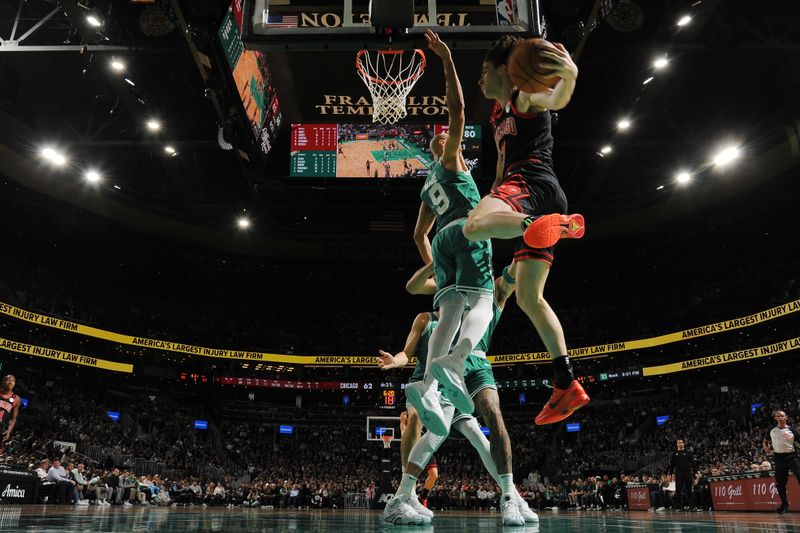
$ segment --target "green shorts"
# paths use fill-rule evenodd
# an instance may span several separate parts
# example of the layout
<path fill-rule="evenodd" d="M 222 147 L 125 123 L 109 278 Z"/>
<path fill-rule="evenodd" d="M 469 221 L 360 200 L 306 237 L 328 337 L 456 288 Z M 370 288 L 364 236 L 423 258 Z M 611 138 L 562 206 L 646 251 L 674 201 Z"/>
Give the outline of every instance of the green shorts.
<path fill-rule="evenodd" d="M 494 278 L 492 264 L 492 249 L 490 240 L 475 242 L 469 241 L 463 234 L 462 229 L 467 219 L 459 219 L 447 225 L 438 231 L 432 242 L 432 251 L 437 288 L 436 294 L 434 298 L 434 307 L 443 293 L 449 290 L 453 290 L 493 294 L 493 284 Z"/>

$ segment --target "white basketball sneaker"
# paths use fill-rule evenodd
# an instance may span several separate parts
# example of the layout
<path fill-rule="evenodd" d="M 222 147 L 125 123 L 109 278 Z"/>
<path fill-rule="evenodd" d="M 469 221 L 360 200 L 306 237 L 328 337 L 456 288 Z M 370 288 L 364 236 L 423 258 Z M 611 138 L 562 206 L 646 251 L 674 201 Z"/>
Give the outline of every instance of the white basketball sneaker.
<path fill-rule="evenodd" d="M 526 524 L 534 524 L 539 522 L 539 518 L 537 513 L 531 510 L 527 502 L 517 493 L 516 497 L 520 514 L 521 514 Z"/>
<path fill-rule="evenodd" d="M 431 362 L 429 369 L 432 375 L 439 383 L 444 390 L 444 395 L 462 414 L 472 414 L 474 410 L 474 403 L 467 389 L 465 381 L 463 376 L 465 367 L 465 361 L 453 354 L 449 354 L 438 357 Z"/>
<path fill-rule="evenodd" d="M 408 496 L 393 497 L 386 505 L 383 515 L 384 521 L 396 525 L 422 525 L 430 523 L 430 518 L 421 515 L 414 510 L 408 503 Z"/>
<path fill-rule="evenodd" d="M 434 513 L 429 509 L 422 505 L 416 495 L 412 495 L 408 497 L 408 498 L 406 503 L 415 511 L 419 514 L 430 519 L 434 518 Z"/>
<path fill-rule="evenodd" d="M 504 526 L 525 526 L 525 521 L 520 512 L 518 500 L 507 493 L 506 495 L 502 496 L 500 505 L 502 517 L 502 522 Z"/>
<path fill-rule="evenodd" d="M 417 409 L 419 417 L 425 427 L 435 435 L 445 437 L 449 434 L 450 425 L 440 403 L 441 401 L 441 394 L 435 387 L 436 383 L 431 384 L 426 387 L 424 382 L 415 382 L 408 385 L 405 389 L 405 393 L 409 403 Z"/>

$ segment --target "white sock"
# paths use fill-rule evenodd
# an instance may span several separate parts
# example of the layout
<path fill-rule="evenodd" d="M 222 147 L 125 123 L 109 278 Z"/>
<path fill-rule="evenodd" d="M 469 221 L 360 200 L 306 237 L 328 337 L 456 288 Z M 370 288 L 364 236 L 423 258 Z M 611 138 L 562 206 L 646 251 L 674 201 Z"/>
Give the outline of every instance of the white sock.
<path fill-rule="evenodd" d="M 402 480 L 395 496 L 398 497 L 406 495 L 408 496 L 412 495 L 416 485 L 417 477 L 411 475 L 411 474 L 406 473 L 402 475 Z"/>
<path fill-rule="evenodd" d="M 513 482 L 513 476 L 512 472 L 507 474 L 499 474 L 499 484 L 502 491 L 503 496 L 508 495 L 515 496 L 515 488 Z"/>

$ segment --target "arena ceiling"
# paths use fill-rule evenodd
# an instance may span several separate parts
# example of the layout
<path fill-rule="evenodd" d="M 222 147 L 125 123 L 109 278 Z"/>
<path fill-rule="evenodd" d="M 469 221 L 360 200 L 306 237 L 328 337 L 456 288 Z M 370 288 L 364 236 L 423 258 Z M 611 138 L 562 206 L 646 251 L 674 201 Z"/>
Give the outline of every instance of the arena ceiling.
<path fill-rule="evenodd" d="M 0 172 L 25 188 L 80 206 L 144 232 L 226 248 L 239 248 L 234 221 L 246 209 L 253 222 L 246 252 L 308 257 L 342 246 L 381 248 L 391 255 L 403 241 L 414 256 L 408 237 L 417 211 L 418 181 L 356 183 L 332 179 L 302 180 L 289 178 L 288 123 L 362 121 L 364 116 L 333 115 L 326 101 L 367 95 L 347 54 L 295 55 L 276 53 L 271 56 L 284 124 L 270 157 L 262 161 L 236 109 L 237 101 L 214 52 L 214 37 L 229 4 L 223 0 L 185 1 L 4 1 L 0 14 Z M 616 11 L 590 33 L 578 63 L 581 72 L 573 103 L 559 114 L 554 158 L 573 210 L 582 210 L 596 222 L 594 236 L 612 235 L 631 227 L 657 226 L 680 213 L 700 209 L 709 200 L 728 197 L 743 202 L 758 184 L 796 170 L 800 148 L 800 6 L 796 2 L 762 1 L 651 2 L 621 0 Z M 587 0 L 553 0 L 543 2 L 553 40 L 563 40 L 573 49 L 581 37 L 577 29 L 595 4 Z M 454 55 L 464 85 L 468 121 L 486 124 L 489 106 L 477 89 L 481 52 L 458 49 Z M 435 59 L 414 93 L 420 98 L 445 92 Z M 728 143 L 740 147 L 740 164 L 722 172 L 711 163 L 716 150 Z M 67 167 L 55 169 L 38 156 L 44 146 L 57 146 L 68 155 Z M 487 190 L 495 149 L 484 134 L 481 190 Z M 87 169 L 96 169 L 104 181 L 90 188 L 83 181 Z M 686 186 L 675 184 L 675 175 L 683 169 L 691 173 L 694 181 Z M 100 30 L 85 23 L 89 11 L 103 16 Z M 163 124 L 158 132 L 149 131 L 145 123 L 155 117 Z M 126 63 L 121 74 L 109 69 L 114 58 Z M 668 67 L 656 71 L 652 61 L 666 56 Z M 632 127 L 621 132 L 616 124 L 627 117 Z M 676 23 L 688 13 L 693 20 L 683 27 Z M 319 12 L 329 7 L 320 0 Z"/>

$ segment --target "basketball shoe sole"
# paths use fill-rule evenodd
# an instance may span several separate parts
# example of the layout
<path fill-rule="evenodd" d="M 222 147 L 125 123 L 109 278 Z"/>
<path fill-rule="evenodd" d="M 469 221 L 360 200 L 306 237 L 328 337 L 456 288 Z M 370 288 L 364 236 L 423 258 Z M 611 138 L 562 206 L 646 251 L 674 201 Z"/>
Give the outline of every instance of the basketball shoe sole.
<path fill-rule="evenodd" d="M 590 398 L 581 385 L 574 379 L 567 389 L 561 389 L 555 388 L 549 400 L 537 416 L 535 420 L 536 425 L 543 425 L 556 423 L 567 418 L 576 410 L 586 405 L 590 402 Z"/>
<path fill-rule="evenodd" d="M 585 233 L 585 221 L 583 215 L 577 214 L 568 215 L 558 214 L 550 214 L 535 218 L 526 229 L 523 235 L 523 239 L 528 246 L 537 249 L 543 249 L 548 248 L 554 245 L 561 239 L 566 238 L 577 239 L 583 237 Z"/>
<path fill-rule="evenodd" d="M 444 391 L 444 396 L 463 414 L 468 415 L 474 413 L 474 403 L 468 391 L 463 377 L 465 362 L 454 355 L 450 354 L 438 357 L 430 363 L 430 371 L 432 376 L 437 380 Z"/>
<path fill-rule="evenodd" d="M 424 426 L 435 435 L 445 437 L 449 434 L 450 425 L 447 421 L 443 410 L 440 404 L 441 393 L 436 389 L 434 385 L 429 385 L 426 391 L 424 383 L 420 381 L 409 384 L 405 389 L 405 393 L 409 403 L 417 409 L 418 415 Z"/>

